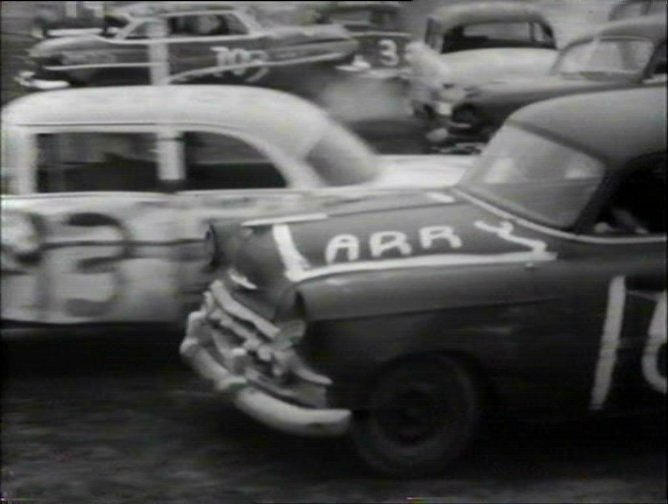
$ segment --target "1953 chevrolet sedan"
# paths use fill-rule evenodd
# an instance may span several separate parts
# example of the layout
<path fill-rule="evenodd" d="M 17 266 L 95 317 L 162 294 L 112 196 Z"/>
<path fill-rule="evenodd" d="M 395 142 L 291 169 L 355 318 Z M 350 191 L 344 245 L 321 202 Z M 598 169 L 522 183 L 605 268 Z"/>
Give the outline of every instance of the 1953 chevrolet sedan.
<path fill-rule="evenodd" d="M 483 416 L 499 412 L 550 419 L 595 412 L 616 413 L 663 407 L 666 391 L 666 96 L 663 90 L 643 89 L 557 99 L 528 107 L 513 115 L 461 181 L 450 190 L 340 203 L 325 210 L 245 222 L 240 227 L 213 226 L 210 233 L 212 259 L 225 267 L 204 296 L 202 307 L 191 315 L 180 353 L 197 371 L 249 415 L 279 430 L 304 435 L 349 435 L 362 458 L 377 470 L 397 475 L 422 475 L 437 472 L 469 445 Z"/>
<path fill-rule="evenodd" d="M 2 110 L 2 182 L 11 194 L 2 194 L 2 270 L 2 320 L 32 324 L 86 324 L 156 322 L 181 325 L 189 311 L 196 307 L 202 290 L 210 281 L 211 273 L 206 271 L 202 243 L 210 219 L 225 219 L 231 222 L 289 211 L 306 204 L 314 207 L 403 186 L 438 186 L 455 183 L 470 163 L 464 158 L 418 156 L 377 156 L 366 144 L 312 104 L 291 95 L 265 89 L 230 86 L 142 86 L 54 91 L 34 94 L 17 100 Z"/>
<path fill-rule="evenodd" d="M 163 82 L 183 82 L 212 77 L 221 83 L 270 84 L 277 86 L 285 81 L 298 84 L 301 77 L 298 71 L 316 64 L 333 65 L 350 62 L 358 48 L 358 43 L 346 29 L 336 25 L 319 25 L 289 26 L 277 24 L 266 8 L 253 8 L 232 3 L 226 6 L 224 2 L 160 3 L 145 2 L 140 4 L 120 7 L 104 18 L 104 30 L 99 34 L 58 38 L 40 42 L 29 51 L 28 62 L 33 68 L 22 71 L 16 79 L 26 88 L 44 90 L 72 86 L 149 84 L 156 80 Z M 166 60 L 170 68 L 161 77 L 151 77 L 151 68 L 159 64 L 160 60 Z"/>

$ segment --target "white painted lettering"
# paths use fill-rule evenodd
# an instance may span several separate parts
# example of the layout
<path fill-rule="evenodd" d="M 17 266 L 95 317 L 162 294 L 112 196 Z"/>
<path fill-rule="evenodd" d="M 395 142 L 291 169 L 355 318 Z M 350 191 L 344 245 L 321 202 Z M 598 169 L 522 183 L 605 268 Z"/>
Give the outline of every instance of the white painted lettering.
<path fill-rule="evenodd" d="M 383 253 L 389 250 L 396 249 L 404 256 L 410 255 L 412 253 L 412 249 L 404 233 L 395 231 L 383 231 L 372 234 L 369 243 L 372 257 L 377 258 L 383 255 Z"/>
<path fill-rule="evenodd" d="M 420 229 L 419 234 L 421 247 L 425 249 L 430 249 L 435 241 L 439 239 L 447 240 L 452 248 L 460 248 L 462 245 L 462 240 L 454 232 L 453 228 L 446 226 L 430 226 Z"/>
<path fill-rule="evenodd" d="M 359 241 L 354 235 L 348 234 L 342 234 L 336 236 L 329 241 L 326 248 L 325 258 L 327 263 L 330 264 L 336 260 L 339 251 L 343 251 L 345 253 L 347 261 L 355 261 L 359 259 L 360 251 Z"/>
<path fill-rule="evenodd" d="M 667 388 L 666 376 L 661 376 L 659 369 L 659 358 L 661 346 L 666 344 L 667 334 L 666 324 L 667 320 L 666 316 L 667 304 L 666 291 L 663 291 L 658 297 L 657 304 L 651 321 L 648 335 L 649 335 L 642 357 L 642 369 L 644 377 L 651 387 L 657 391 L 666 394 Z"/>

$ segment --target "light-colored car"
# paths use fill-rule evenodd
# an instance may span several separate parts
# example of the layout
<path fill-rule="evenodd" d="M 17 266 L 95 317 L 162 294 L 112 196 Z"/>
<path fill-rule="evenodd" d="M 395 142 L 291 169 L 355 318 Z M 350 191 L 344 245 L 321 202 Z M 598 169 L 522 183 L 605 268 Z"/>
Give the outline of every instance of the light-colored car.
<path fill-rule="evenodd" d="M 408 57 L 411 67 L 406 76 L 409 82 L 409 97 L 413 110 L 430 122 L 448 118 L 453 104 L 463 96 L 465 87 L 501 78 L 530 77 L 545 75 L 552 66 L 557 55 L 552 26 L 539 9 L 526 3 L 504 2 L 470 2 L 440 7 L 428 17 L 424 42 L 413 42 L 408 47 Z"/>
<path fill-rule="evenodd" d="M 456 182 L 471 162 L 465 158 L 413 156 L 377 157 L 369 147 L 316 106 L 294 96 L 265 89 L 230 86 L 188 86 L 183 85 L 65 90 L 28 95 L 4 108 L 2 118 L 2 181 L 11 194 L 2 195 L 2 321 L 53 324 L 114 322 L 119 323 L 153 322 L 182 323 L 210 279 L 203 260 L 202 242 L 210 222 L 241 220 L 285 213 L 305 203 L 315 211 L 341 201 L 404 186 L 444 186 Z"/>

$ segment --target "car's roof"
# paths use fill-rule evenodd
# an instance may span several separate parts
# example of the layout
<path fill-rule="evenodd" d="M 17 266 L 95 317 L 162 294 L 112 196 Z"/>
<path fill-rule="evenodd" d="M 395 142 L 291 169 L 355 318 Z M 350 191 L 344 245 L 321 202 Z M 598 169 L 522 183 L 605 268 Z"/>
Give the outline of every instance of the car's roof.
<path fill-rule="evenodd" d="M 576 38 L 569 43 L 569 46 L 596 38 L 623 37 L 642 37 L 650 39 L 656 45 L 666 40 L 666 28 L 667 24 L 665 15 L 660 15 L 645 16 L 623 19 L 606 23 L 600 26 L 594 31 Z"/>
<path fill-rule="evenodd" d="M 494 22 L 535 21 L 547 23 L 546 18 L 538 7 L 522 2 L 502 1 L 489 1 L 485 2 L 469 2 L 458 4 L 442 6 L 431 13 L 429 18 L 438 22 L 446 29 L 471 23 Z"/>
<path fill-rule="evenodd" d="M 189 85 L 170 85 L 166 86 L 133 86 L 59 90 L 32 94 L 15 100 L 2 109 L 2 126 L 22 126 L 100 125 L 153 124 L 164 122 L 170 124 L 207 125 L 242 131 L 281 147 L 285 152 L 299 157 L 319 139 L 332 120 L 325 112 L 308 102 L 293 95 L 269 89 L 243 86 Z"/>
<path fill-rule="evenodd" d="M 561 142 L 601 159 L 611 168 L 621 167 L 628 161 L 647 154 L 665 152 L 667 147 L 667 98 L 665 85 L 652 87 L 581 94 L 538 102 L 521 109 L 509 117 L 507 124 L 515 125 Z"/>
<path fill-rule="evenodd" d="M 369 9 L 374 10 L 397 11 L 401 9 L 401 3 L 396 1 L 336 1 L 331 3 L 326 7 L 332 11 L 355 10 Z"/>
<path fill-rule="evenodd" d="M 195 1 L 191 2 L 179 1 L 174 2 L 139 2 L 117 7 L 110 10 L 110 15 L 123 16 L 133 18 L 137 18 L 157 16 L 171 13 L 188 12 L 223 11 L 237 10 L 246 6 L 243 2 L 205 1 Z"/>

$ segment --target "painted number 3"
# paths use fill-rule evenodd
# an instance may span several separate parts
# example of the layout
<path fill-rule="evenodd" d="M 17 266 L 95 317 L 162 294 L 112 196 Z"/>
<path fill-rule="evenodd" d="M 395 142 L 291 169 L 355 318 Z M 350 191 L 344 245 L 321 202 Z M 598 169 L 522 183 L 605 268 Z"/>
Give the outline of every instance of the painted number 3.
<path fill-rule="evenodd" d="M 382 39 L 378 42 L 379 54 L 379 61 L 382 66 L 395 67 L 400 63 L 400 58 L 398 52 L 398 48 L 397 44 L 394 40 L 388 39 Z"/>

